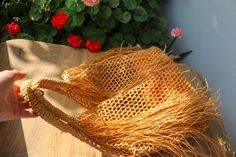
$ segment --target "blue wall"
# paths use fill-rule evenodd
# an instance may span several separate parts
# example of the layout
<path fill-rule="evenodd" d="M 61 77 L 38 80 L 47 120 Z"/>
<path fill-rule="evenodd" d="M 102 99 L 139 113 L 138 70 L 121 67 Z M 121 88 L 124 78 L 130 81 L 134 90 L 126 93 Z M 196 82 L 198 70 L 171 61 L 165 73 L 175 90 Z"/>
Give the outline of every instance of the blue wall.
<path fill-rule="evenodd" d="M 195 51 L 191 54 L 183 61 L 199 71 L 203 76 L 207 78 L 210 87 L 215 90 L 220 89 L 221 95 L 222 95 L 221 100 L 222 101 L 221 108 L 225 123 L 234 145 L 236 147 L 236 74 L 236 0 L 163 0 L 162 5 L 163 15 L 167 17 L 169 22 L 169 29 L 177 26 L 183 29 L 184 35 L 182 39 L 175 43 L 175 50 L 185 51 L 191 49 Z"/>

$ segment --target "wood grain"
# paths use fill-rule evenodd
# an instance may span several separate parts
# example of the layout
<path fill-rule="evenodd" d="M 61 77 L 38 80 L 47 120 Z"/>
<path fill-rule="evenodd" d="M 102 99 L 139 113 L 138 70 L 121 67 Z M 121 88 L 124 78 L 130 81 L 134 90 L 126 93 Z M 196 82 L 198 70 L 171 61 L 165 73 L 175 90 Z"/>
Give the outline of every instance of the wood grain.
<path fill-rule="evenodd" d="M 33 119 L 24 119 L 0 123 L 0 157 L 78 157 L 98 157 L 102 156 L 101 152 L 80 141 L 76 138 L 55 128 L 40 118 Z M 0 44 L 0 70 L 9 69 L 17 69 L 25 71 L 28 73 L 27 77 L 23 80 L 45 77 L 61 79 L 62 72 L 68 67 L 77 66 L 86 60 L 97 56 L 98 54 L 91 53 L 84 49 L 76 49 L 65 46 L 45 43 L 20 39 L 15 39 Z M 85 111 L 72 101 L 65 97 L 49 91 L 45 91 L 45 97 L 53 104 L 70 114 L 74 114 Z M 16 83 L 20 86 L 21 81 Z"/>

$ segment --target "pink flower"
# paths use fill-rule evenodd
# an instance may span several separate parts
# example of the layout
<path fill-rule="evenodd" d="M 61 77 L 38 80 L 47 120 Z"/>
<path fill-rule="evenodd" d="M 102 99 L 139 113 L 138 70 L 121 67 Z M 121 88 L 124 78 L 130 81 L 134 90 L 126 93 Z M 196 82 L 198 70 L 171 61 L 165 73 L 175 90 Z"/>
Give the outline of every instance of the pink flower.
<path fill-rule="evenodd" d="M 80 0 L 87 6 L 88 6 L 92 7 L 100 3 L 100 0 Z"/>
<path fill-rule="evenodd" d="M 171 36 L 175 38 L 181 38 L 183 36 L 183 32 L 182 29 L 181 29 L 177 27 L 175 29 L 174 27 L 171 31 Z"/>

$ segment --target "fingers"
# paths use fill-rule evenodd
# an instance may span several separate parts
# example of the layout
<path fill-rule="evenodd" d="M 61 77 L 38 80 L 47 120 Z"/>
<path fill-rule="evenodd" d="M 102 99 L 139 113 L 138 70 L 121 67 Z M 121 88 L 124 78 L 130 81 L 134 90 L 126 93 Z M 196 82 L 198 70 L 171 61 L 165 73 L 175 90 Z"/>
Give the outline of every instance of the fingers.
<path fill-rule="evenodd" d="M 19 106 L 20 104 L 20 111 L 19 118 L 33 118 L 38 116 L 32 109 L 32 107 L 31 109 L 28 103 L 25 103 L 22 101 L 21 100 Z"/>
<path fill-rule="evenodd" d="M 27 74 L 26 73 L 26 72 L 21 71 L 17 70 L 12 70 L 12 72 L 11 70 L 12 76 L 14 80 L 15 81 L 23 79 Z"/>
<path fill-rule="evenodd" d="M 20 118 L 34 118 L 39 116 L 30 108 L 26 109 L 25 109 L 21 111 Z"/>
<path fill-rule="evenodd" d="M 20 87 L 19 86 L 14 84 L 12 88 L 15 93 L 18 100 L 19 101 L 23 101 L 23 98 L 20 92 Z"/>
<path fill-rule="evenodd" d="M 1 72 L 0 71 L 0 76 L 5 79 L 5 80 L 10 81 L 10 80 L 14 82 L 15 81 L 23 79 L 27 74 L 25 74 L 27 73 L 22 71 L 16 70 L 5 70 Z"/>
<path fill-rule="evenodd" d="M 30 108 L 30 105 L 29 104 L 24 102 L 22 98 L 19 103 L 19 105 L 21 109 L 22 110 Z"/>
<path fill-rule="evenodd" d="M 19 93 L 20 91 L 20 87 L 19 86 L 14 84 L 13 87 L 13 89 L 15 93 Z"/>

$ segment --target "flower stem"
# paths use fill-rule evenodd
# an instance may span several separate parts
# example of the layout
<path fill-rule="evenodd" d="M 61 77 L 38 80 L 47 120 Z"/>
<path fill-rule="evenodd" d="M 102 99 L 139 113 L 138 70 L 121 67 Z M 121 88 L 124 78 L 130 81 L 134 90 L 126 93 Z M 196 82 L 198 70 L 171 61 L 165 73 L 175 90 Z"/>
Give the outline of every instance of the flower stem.
<path fill-rule="evenodd" d="M 178 37 L 174 37 L 171 42 L 166 49 L 166 51 L 167 53 L 175 42 L 177 38 Z"/>

